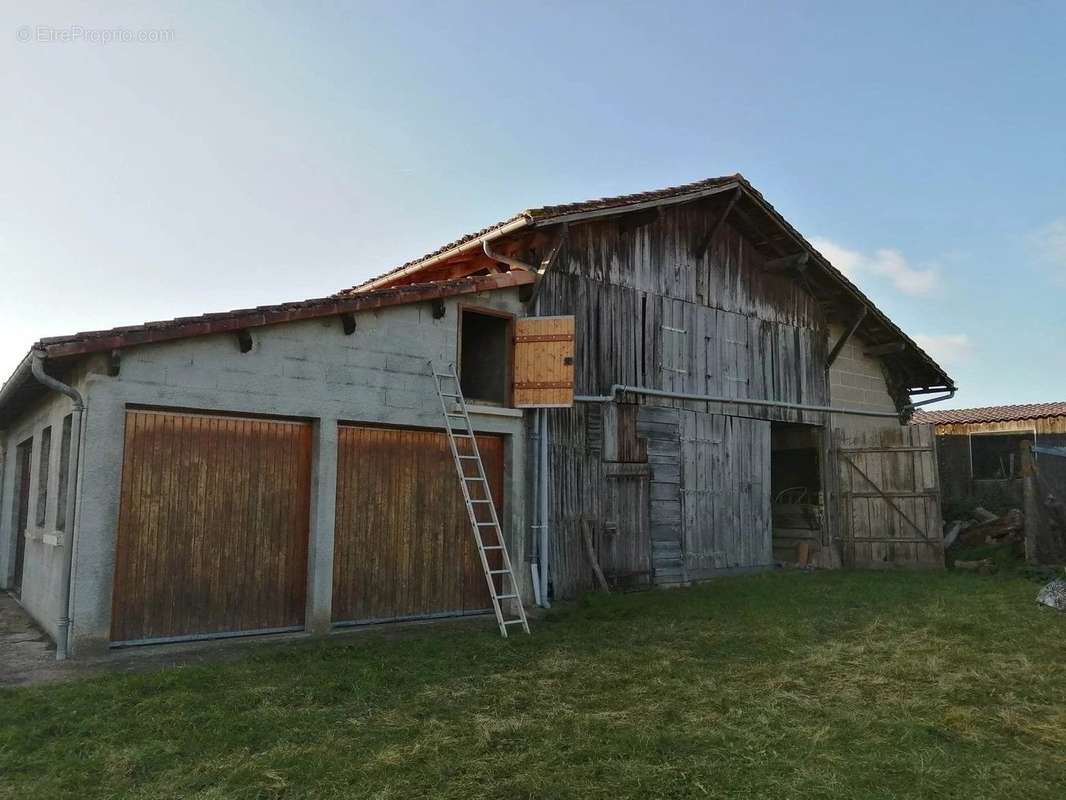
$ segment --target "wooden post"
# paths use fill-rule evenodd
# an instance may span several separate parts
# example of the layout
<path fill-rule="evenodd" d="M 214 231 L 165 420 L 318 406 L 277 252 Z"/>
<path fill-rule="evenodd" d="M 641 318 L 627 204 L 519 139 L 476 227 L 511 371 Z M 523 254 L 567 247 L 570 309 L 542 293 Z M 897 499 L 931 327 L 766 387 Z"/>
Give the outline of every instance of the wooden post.
<path fill-rule="evenodd" d="M 1040 537 L 1040 528 L 1041 518 L 1036 483 L 1035 466 L 1032 450 L 1032 442 L 1024 440 L 1021 444 L 1021 469 L 1023 485 L 1023 506 L 1024 520 L 1025 554 L 1026 559 L 1029 564 L 1037 564 L 1039 559 L 1038 544 Z"/>

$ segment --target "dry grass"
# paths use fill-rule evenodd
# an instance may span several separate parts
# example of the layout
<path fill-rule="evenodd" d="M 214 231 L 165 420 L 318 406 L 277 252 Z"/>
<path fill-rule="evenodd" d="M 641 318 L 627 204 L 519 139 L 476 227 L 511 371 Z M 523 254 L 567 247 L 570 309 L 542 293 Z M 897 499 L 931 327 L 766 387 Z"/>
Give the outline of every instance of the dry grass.
<path fill-rule="evenodd" d="M 0 797 L 394 798 L 439 797 L 560 798 L 684 797 L 863 798 L 1059 798 L 1066 783 L 1066 617 L 1034 605 L 1037 585 L 1020 578 L 978 578 L 965 574 L 834 574 L 741 577 L 678 592 L 595 598 L 537 622 L 533 638 L 499 641 L 490 628 L 423 629 L 410 637 L 358 636 L 317 643 L 257 648 L 241 661 L 94 679 L 71 685 L 0 692 Z"/>

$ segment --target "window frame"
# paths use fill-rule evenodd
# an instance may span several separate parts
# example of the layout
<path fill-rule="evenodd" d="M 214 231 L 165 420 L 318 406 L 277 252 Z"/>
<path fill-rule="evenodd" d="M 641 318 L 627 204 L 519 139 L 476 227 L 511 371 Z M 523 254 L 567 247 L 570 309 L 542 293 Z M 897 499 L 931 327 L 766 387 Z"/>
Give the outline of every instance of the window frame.
<path fill-rule="evenodd" d="M 1029 437 L 1033 444 L 1036 444 L 1037 431 L 1035 427 L 1001 431 L 979 431 L 967 433 L 970 477 L 974 481 L 997 482 L 1019 480 L 1021 477 L 1020 473 L 1014 474 L 1009 477 L 1001 478 L 978 476 L 975 471 L 974 464 L 974 451 L 973 444 L 975 438 L 1000 437 Z"/>
<path fill-rule="evenodd" d="M 485 399 L 466 397 L 464 391 L 464 399 L 468 404 L 479 405 L 488 405 L 492 407 L 514 408 L 514 329 L 516 315 L 510 312 L 483 306 L 459 303 L 457 307 L 456 371 L 461 387 L 462 383 L 463 324 L 466 312 L 480 315 L 506 319 L 505 352 L 507 361 L 504 373 L 504 400 L 500 405 Z"/>

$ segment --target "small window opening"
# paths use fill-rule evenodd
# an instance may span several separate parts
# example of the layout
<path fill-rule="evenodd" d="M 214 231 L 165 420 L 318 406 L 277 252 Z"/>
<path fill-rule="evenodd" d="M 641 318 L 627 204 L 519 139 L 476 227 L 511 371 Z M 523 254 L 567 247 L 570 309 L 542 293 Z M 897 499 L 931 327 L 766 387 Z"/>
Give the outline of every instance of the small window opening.
<path fill-rule="evenodd" d="M 1020 476 L 1020 444 L 1025 441 L 1035 443 L 1035 435 L 1031 432 L 1013 432 L 1005 434 L 978 434 L 970 436 L 971 463 L 972 477 L 977 480 L 1009 480 Z"/>
<path fill-rule="evenodd" d="M 771 485 L 773 544 L 774 560 L 778 562 L 806 564 L 816 557 L 822 545 L 821 534 L 824 516 L 822 479 L 820 465 L 820 427 L 806 425 L 774 422 L 771 428 Z"/>
<path fill-rule="evenodd" d="M 61 434 L 59 474 L 57 484 L 56 515 L 56 530 L 61 531 L 66 531 L 67 500 L 70 460 L 72 415 L 68 414 L 63 420 Z"/>
<path fill-rule="evenodd" d="M 460 370 L 460 383 L 465 399 L 471 402 L 503 406 L 509 403 L 510 349 L 510 317 L 476 312 L 463 309 L 461 316 Z"/>
<path fill-rule="evenodd" d="M 28 524 L 30 501 L 30 483 L 33 440 L 29 439 L 19 444 L 16 449 L 15 493 L 14 497 L 13 520 L 16 535 L 14 571 L 12 587 L 16 595 L 21 596 L 22 581 L 25 546 L 25 534 Z"/>
<path fill-rule="evenodd" d="M 43 526 L 45 522 L 47 509 L 51 440 L 51 425 L 42 429 L 38 469 L 38 490 L 35 522 L 38 527 Z"/>

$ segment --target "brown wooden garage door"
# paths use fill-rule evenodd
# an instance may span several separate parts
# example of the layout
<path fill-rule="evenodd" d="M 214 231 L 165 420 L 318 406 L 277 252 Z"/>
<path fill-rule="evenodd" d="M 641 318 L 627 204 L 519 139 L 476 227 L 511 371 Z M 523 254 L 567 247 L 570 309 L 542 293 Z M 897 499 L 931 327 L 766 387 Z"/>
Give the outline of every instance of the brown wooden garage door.
<path fill-rule="evenodd" d="M 130 409 L 126 416 L 123 475 L 114 585 L 111 635 L 114 642 L 252 631 L 303 626 L 305 611 L 309 508 L 311 428 L 309 423 Z"/>
<path fill-rule="evenodd" d="M 333 600 L 334 622 L 361 622 L 479 611 L 492 607 L 446 437 L 438 432 L 343 425 L 339 431 L 339 452 Z M 497 510 L 502 514 L 503 444 L 501 437 L 478 436 L 478 443 Z"/>

